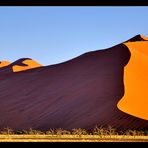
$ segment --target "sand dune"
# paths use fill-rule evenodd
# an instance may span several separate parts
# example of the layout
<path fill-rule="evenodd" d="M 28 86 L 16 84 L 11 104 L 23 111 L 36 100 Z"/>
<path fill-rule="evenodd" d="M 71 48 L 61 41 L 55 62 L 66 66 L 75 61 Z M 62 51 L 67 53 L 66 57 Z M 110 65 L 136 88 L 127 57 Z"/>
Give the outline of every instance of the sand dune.
<path fill-rule="evenodd" d="M 0 61 L 0 68 L 4 67 L 9 65 L 11 63 L 8 61 Z"/>
<path fill-rule="evenodd" d="M 141 89 L 143 86 L 147 87 L 147 84 L 144 85 L 139 79 L 147 82 L 145 66 L 147 66 L 146 52 L 143 48 L 137 49 L 137 44 L 140 44 L 141 47 L 146 46 L 143 38 L 139 40 L 139 36 L 137 36 L 128 42 L 114 46 L 105 50 L 99 50 L 86 53 L 68 61 L 59 64 L 48 66 L 35 68 L 14 73 L 11 68 L 15 65 L 25 66 L 26 62 L 23 64 L 24 59 L 15 62 L 4 68 L 0 68 L 0 128 L 9 127 L 15 129 L 26 129 L 30 128 L 42 130 L 47 130 L 51 128 L 61 128 L 68 129 L 79 128 L 92 129 L 97 125 L 106 127 L 110 125 L 120 130 L 131 129 L 148 129 L 147 113 L 146 104 L 148 102 L 143 102 L 143 110 L 135 113 L 136 107 L 134 106 L 138 105 L 137 110 L 142 110 L 142 105 L 137 103 L 143 100 L 146 95 L 145 95 L 147 88 Z M 130 83 L 134 83 L 134 88 L 130 88 Z M 133 71 L 133 78 L 130 74 L 130 71 Z M 139 64 L 135 65 L 135 60 L 138 61 Z M 133 52 L 134 49 L 130 49 L 136 46 L 136 50 Z M 139 89 L 139 92 L 145 94 L 137 94 Z M 124 94 L 124 86 L 125 88 L 125 97 Z M 134 90 L 136 94 L 132 94 Z M 118 108 L 116 107 L 119 102 Z M 124 110 L 122 107 L 125 105 Z M 140 67 L 142 63 L 143 67 Z M 131 68 L 127 68 L 131 65 Z M 138 71 L 139 67 L 141 71 Z M 129 93 L 127 89 L 130 89 Z M 125 74 L 124 71 L 124 66 L 125 68 Z M 137 81 L 136 83 L 132 81 Z M 141 85 L 141 87 L 136 85 Z"/>
<path fill-rule="evenodd" d="M 27 70 L 32 68 L 41 67 L 42 65 L 35 61 L 31 59 L 20 59 L 20 60 L 15 62 L 15 65 L 14 63 L 12 67 L 13 71 L 13 72 L 17 72 Z"/>
<path fill-rule="evenodd" d="M 148 37 L 146 37 L 142 35 L 140 35 L 141 37 L 142 38 L 146 41 L 148 41 Z"/>
<path fill-rule="evenodd" d="M 3 74 L 13 72 L 18 72 L 31 69 L 34 68 L 41 67 L 42 65 L 35 61 L 29 58 L 22 58 L 18 60 L 10 64 L 10 62 L 8 66 L 8 64 L 6 65 L 5 63 L 6 66 L 5 67 L 1 67 L 0 70 L 1 75 L 3 73 L 5 73 Z"/>
<path fill-rule="evenodd" d="M 131 57 L 129 63 L 126 65 L 124 73 L 124 77 L 125 93 L 122 99 L 118 104 L 118 108 L 127 113 L 138 117 L 141 118 L 148 120 L 148 76 L 148 38 L 139 35 L 138 37 L 142 40 L 144 39 L 146 41 L 140 41 L 140 39 L 134 42 L 128 42 L 124 43 L 129 49 L 131 53 Z"/>

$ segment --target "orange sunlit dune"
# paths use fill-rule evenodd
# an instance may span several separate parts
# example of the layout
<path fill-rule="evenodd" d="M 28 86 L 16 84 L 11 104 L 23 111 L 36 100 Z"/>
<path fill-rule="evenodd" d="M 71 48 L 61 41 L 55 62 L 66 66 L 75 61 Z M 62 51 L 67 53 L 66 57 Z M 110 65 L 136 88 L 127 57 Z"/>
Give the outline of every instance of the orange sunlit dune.
<path fill-rule="evenodd" d="M 125 93 L 123 97 L 118 103 L 118 108 L 124 112 L 137 117 L 148 120 L 148 106 L 147 108 L 148 102 L 148 41 L 138 41 L 134 42 L 128 42 L 124 43 L 129 49 L 131 53 L 131 55 L 130 59 L 128 63 L 125 67 L 124 72 L 124 81 Z M 144 40 L 148 40 L 148 38 L 141 36 Z"/>
<path fill-rule="evenodd" d="M 11 63 L 8 61 L 1 61 L 0 64 L 0 68 L 4 67 L 9 65 Z"/>
<path fill-rule="evenodd" d="M 26 64 L 26 66 L 21 66 L 23 65 L 19 66 L 21 65 L 15 65 L 12 67 L 13 71 L 13 72 L 17 72 L 27 70 L 32 68 L 41 67 L 42 65 L 33 60 L 29 59 L 25 60 L 21 63 Z"/>
<path fill-rule="evenodd" d="M 144 40 L 148 40 L 148 37 L 146 37 L 142 35 L 140 35 L 142 39 L 143 37 Z"/>

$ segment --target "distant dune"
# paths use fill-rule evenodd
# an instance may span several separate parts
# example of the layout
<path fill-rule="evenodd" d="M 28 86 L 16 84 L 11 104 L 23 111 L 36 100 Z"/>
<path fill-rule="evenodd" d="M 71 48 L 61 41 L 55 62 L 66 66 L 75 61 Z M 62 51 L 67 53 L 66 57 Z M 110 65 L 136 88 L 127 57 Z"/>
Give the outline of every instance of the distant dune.
<path fill-rule="evenodd" d="M 58 64 L 46 66 L 42 66 L 34 64 L 34 61 L 29 59 L 21 59 L 7 66 L 0 69 L 0 128 L 9 127 L 13 129 L 26 129 L 30 128 L 42 130 L 47 130 L 51 128 L 62 128 L 70 130 L 74 128 L 80 128 L 91 129 L 95 127 L 96 125 L 106 127 L 110 125 L 119 130 L 134 129 L 144 129 L 148 130 L 148 120 L 147 99 L 148 77 L 147 79 L 148 67 L 147 55 L 148 51 L 148 43 L 142 35 L 138 35 L 127 41 L 107 49 L 94 51 L 83 54 L 71 60 Z M 25 68 L 26 65 L 29 69 Z"/>
<path fill-rule="evenodd" d="M 13 68 L 12 66 L 13 72 L 17 72 L 30 69 L 32 68 L 41 67 L 42 65 L 35 61 L 31 59 L 21 59 L 19 60 L 14 63 L 13 64 Z"/>
<path fill-rule="evenodd" d="M 11 63 L 8 61 L 0 61 L 0 68 L 4 67 L 9 65 Z"/>
<path fill-rule="evenodd" d="M 31 69 L 39 67 L 42 67 L 42 65 L 35 61 L 29 58 L 22 58 L 12 63 L 8 63 L 8 65 L 6 61 L 5 63 L 3 62 L 6 66 L 0 69 L 0 73 L 7 73 L 14 72 L 18 72 Z"/>

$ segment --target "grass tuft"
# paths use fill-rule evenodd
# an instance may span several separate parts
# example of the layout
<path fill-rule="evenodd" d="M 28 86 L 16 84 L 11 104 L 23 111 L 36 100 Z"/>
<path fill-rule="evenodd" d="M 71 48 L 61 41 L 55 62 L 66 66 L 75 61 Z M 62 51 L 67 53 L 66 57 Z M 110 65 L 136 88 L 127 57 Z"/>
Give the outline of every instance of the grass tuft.
<path fill-rule="evenodd" d="M 78 137 L 82 137 L 82 135 L 96 135 L 100 137 L 100 138 L 104 136 L 120 135 L 135 136 L 148 136 L 148 131 L 146 130 L 133 130 L 129 129 L 125 131 L 118 131 L 114 128 L 112 126 L 108 126 L 108 128 L 101 127 L 96 126 L 92 131 L 88 131 L 84 129 L 78 128 L 73 129 L 70 131 L 61 128 L 55 129 L 50 129 L 46 131 L 35 130 L 35 129 L 30 128 L 26 130 L 14 130 L 8 127 L 5 128 L 0 131 L 0 134 L 3 135 L 46 135 L 62 137 L 60 136 L 64 135 L 72 135 Z"/>

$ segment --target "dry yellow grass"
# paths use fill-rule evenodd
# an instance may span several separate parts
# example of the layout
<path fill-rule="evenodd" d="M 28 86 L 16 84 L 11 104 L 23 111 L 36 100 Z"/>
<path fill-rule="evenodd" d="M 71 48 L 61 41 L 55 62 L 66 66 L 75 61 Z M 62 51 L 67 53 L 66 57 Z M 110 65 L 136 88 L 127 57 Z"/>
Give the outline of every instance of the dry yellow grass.
<path fill-rule="evenodd" d="M 105 135 L 100 137 L 99 135 L 80 135 L 82 136 L 76 135 L 0 135 L 0 142 L 148 142 L 148 136 L 137 136 L 119 135 Z"/>

